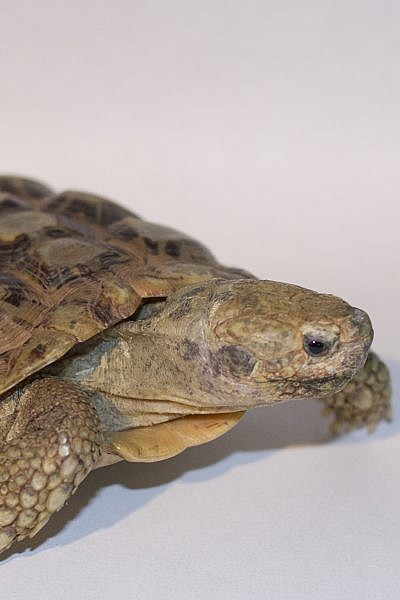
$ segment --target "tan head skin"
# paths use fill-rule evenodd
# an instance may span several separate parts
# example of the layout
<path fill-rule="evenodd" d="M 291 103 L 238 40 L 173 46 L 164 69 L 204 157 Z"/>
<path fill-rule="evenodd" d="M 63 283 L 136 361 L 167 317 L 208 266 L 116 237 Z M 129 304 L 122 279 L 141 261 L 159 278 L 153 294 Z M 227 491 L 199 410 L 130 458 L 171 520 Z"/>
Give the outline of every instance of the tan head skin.
<path fill-rule="evenodd" d="M 158 305 L 153 315 L 144 319 L 126 321 L 100 335 L 81 356 L 62 361 L 57 376 L 71 379 L 93 392 L 105 429 L 112 430 L 141 425 L 149 425 L 184 414 L 209 413 L 238 411 L 287 400 L 313 396 L 317 398 L 339 391 L 364 364 L 373 336 L 370 320 L 366 314 L 334 296 L 321 294 L 295 286 L 277 282 L 250 280 L 227 281 L 215 280 L 207 283 L 188 286 Z"/>

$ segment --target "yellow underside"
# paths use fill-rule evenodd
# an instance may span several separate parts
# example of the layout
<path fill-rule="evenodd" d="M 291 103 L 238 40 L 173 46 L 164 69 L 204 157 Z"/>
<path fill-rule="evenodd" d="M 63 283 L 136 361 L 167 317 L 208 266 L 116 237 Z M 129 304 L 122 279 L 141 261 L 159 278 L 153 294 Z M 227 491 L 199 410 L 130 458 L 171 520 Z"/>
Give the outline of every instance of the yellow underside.
<path fill-rule="evenodd" d="M 237 424 L 245 412 L 235 412 L 227 413 L 200 415 L 192 415 L 148 427 L 140 427 L 120 432 L 110 432 L 107 436 L 106 452 L 97 466 L 101 467 L 122 460 L 133 462 L 153 462 L 163 460 L 175 456 L 187 448 L 208 442 L 224 434 Z"/>

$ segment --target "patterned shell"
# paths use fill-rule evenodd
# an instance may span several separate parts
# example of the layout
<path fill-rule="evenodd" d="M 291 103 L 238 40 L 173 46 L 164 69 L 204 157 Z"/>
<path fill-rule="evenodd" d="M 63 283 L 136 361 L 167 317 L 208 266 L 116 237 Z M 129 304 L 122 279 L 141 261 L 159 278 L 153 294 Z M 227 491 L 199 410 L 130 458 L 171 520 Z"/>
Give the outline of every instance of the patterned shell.
<path fill-rule="evenodd" d="M 214 278 L 236 279 L 245 276 L 242 272 L 220 266 L 209 251 L 200 244 L 175 230 L 143 221 L 137 216 L 108 200 L 84 193 L 70 191 L 56 195 L 48 188 L 34 181 L 18 178 L 0 176 L 0 394 L 35 372 L 64 355 L 70 348 L 134 313 L 144 298 L 167 296 L 182 286 L 198 281 Z"/>

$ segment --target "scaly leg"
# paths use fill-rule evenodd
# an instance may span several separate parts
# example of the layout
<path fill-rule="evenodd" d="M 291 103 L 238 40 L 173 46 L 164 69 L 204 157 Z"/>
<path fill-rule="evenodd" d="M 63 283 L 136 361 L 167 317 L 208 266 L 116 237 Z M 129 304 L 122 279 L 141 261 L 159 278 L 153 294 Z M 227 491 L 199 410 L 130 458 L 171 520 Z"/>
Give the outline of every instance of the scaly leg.
<path fill-rule="evenodd" d="M 96 411 L 89 401 L 86 394 L 75 384 L 59 379 L 49 379 L 35 380 L 24 388 L 19 401 L 17 417 L 5 440 L 0 444 L 0 552 L 4 551 L 15 541 L 34 536 L 47 522 L 52 514 L 60 509 L 101 457 L 103 443 L 99 420 Z"/>
<path fill-rule="evenodd" d="M 391 383 L 388 369 L 375 353 L 370 352 L 364 366 L 346 386 L 342 391 L 320 400 L 325 404 L 323 414 L 334 414 L 334 420 L 331 426 L 332 433 L 338 434 L 361 427 L 367 426 L 370 431 L 374 430 L 378 423 L 382 420 L 391 421 L 391 407 L 390 403 L 391 393 Z"/>

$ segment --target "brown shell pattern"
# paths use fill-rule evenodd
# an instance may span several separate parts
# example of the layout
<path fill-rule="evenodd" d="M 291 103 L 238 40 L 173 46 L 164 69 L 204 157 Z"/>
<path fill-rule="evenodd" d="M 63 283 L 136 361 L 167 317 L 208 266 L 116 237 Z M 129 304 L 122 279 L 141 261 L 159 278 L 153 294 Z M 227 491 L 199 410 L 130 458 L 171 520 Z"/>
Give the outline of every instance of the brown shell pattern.
<path fill-rule="evenodd" d="M 143 298 L 168 296 L 180 287 L 197 281 L 215 278 L 236 279 L 244 276 L 243 272 L 220 266 L 204 246 L 177 231 L 144 221 L 124 208 L 103 198 L 79 192 L 69 191 L 56 195 L 47 187 L 37 182 L 22 178 L 0 177 L 0 392 L 4 392 L 28 376 L 61 357 L 73 346 L 134 313 Z"/>

